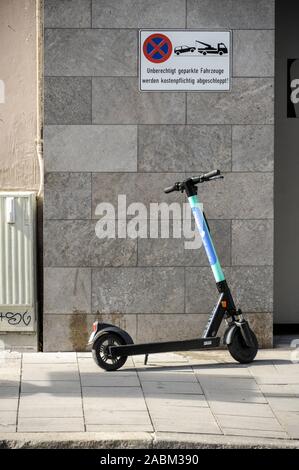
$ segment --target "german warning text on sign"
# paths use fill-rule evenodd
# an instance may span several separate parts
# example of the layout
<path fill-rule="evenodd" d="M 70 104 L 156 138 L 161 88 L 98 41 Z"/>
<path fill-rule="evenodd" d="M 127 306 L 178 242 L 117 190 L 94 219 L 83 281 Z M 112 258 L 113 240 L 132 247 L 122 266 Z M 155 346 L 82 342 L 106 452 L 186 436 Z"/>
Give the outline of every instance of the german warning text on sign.
<path fill-rule="evenodd" d="M 184 30 L 160 30 L 154 31 L 140 30 L 140 57 L 139 85 L 141 91 L 228 91 L 230 87 L 230 31 Z"/>

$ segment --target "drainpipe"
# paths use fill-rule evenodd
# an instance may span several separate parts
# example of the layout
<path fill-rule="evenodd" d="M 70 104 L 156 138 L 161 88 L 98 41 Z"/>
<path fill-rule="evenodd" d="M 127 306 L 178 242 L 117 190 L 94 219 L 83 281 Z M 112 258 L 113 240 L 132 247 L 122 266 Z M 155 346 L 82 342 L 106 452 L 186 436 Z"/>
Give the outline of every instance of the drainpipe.
<path fill-rule="evenodd" d="M 37 197 L 37 276 L 38 308 L 37 333 L 38 337 L 38 349 L 39 351 L 43 350 L 43 228 L 43 198 L 42 200 L 44 185 L 44 170 L 43 147 L 43 110 L 44 106 L 43 79 L 43 18 L 44 0 L 35 0 L 36 12 L 36 97 L 36 138 L 35 142 L 37 159 L 39 168 L 39 187 Z"/>
<path fill-rule="evenodd" d="M 36 152 L 38 161 L 39 169 L 39 182 L 38 197 L 40 197 L 43 191 L 44 181 L 44 170 L 43 147 L 43 0 L 36 0 L 36 63 L 37 91 L 36 136 Z"/>

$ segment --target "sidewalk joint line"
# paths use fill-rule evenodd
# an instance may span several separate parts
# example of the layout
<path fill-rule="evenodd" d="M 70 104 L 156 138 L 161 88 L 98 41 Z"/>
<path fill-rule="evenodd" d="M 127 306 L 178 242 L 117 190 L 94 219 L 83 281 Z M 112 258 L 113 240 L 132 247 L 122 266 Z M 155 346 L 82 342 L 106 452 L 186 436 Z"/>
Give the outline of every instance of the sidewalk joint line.
<path fill-rule="evenodd" d="M 23 363 L 23 353 L 21 353 L 20 364 L 20 370 L 19 385 L 18 402 L 16 416 L 16 433 L 18 432 L 19 420 L 19 415 L 20 401 L 22 389 L 22 381 Z"/>
<path fill-rule="evenodd" d="M 83 424 L 84 428 L 84 432 L 86 432 L 86 425 L 84 409 L 83 393 L 82 384 L 80 369 L 79 364 L 78 358 L 78 354 L 76 351 L 76 362 L 78 370 L 79 381 L 80 389 L 81 402 L 82 410 Z"/>
<path fill-rule="evenodd" d="M 135 363 L 134 358 L 135 357 L 132 357 L 132 361 L 134 365 L 140 386 L 140 387 L 143 397 L 148 415 L 150 420 L 154 436 L 156 433 L 156 432 L 152 418 L 150 412 L 145 395 L 140 377 L 139 375 L 138 368 Z M 153 445 L 153 441 L 152 439 L 152 443 Z"/>

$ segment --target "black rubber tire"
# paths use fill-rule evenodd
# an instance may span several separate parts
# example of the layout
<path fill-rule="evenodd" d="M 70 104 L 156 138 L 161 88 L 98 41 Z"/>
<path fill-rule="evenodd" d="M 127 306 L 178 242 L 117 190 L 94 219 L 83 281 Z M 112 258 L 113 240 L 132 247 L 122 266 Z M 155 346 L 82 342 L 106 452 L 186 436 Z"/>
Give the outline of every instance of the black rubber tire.
<path fill-rule="evenodd" d="M 231 343 L 227 345 L 229 351 L 232 357 L 237 361 L 242 364 L 246 364 L 251 363 L 254 359 L 258 351 L 258 342 L 254 333 L 250 328 L 250 333 L 254 346 L 252 347 L 248 347 L 243 338 L 242 333 L 239 327 L 234 330 L 234 332 Z"/>
<path fill-rule="evenodd" d="M 92 354 L 95 361 L 98 366 L 107 371 L 114 371 L 122 367 L 125 363 L 127 359 L 127 356 L 117 357 L 114 359 L 108 357 L 107 355 L 105 359 L 105 347 L 107 347 L 104 343 L 119 345 L 125 344 L 125 341 L 121 337 L 114 333 L 105 332 L 97 339 L 93 346 L 92 350 Z"/>

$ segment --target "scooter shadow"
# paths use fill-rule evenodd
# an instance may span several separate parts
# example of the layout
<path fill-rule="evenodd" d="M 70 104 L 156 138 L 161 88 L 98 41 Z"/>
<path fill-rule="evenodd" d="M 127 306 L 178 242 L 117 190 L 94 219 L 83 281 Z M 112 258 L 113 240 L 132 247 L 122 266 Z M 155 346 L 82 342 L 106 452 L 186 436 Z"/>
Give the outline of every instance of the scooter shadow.
<path fill-rule="evenodd" d="M 193 362 L 191 363 L 185 363 L 180 365 L 176 364 L 171 365 L 171 364 L 166 365 L 159 363 L 155 364 L 153 360 L 152 364 L 149 359 L 147 366 L 137 364 L 133 367 L 123 369 L 123 371 L 132 372 L 136 371 L 140 372 L 161 371 L 161 372 L 169 370 L 169 371 L 173 370 L 178 371 L 190 370 L 191 368 L 195 368 L 203 370 L 232 369 L 232 368 L 237 370 L 241 368 L 245 369 L 251 366 L 280 365 L 289 364 L 293 363 L 291 360 L 283 359 L 266 359 L 256 360 L 249 364 L 240 364 L 235 362 L 215 363 L 211 363 L 205 364 Z"/>

